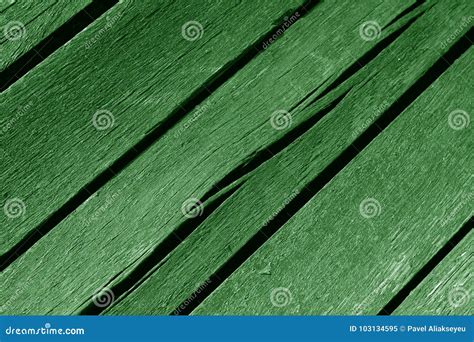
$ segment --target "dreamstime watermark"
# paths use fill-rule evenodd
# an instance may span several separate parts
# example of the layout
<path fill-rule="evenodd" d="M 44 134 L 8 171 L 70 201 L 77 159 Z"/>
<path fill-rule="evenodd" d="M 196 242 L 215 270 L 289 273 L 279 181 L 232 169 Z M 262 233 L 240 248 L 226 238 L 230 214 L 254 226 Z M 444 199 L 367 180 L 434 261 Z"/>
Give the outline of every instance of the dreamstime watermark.
<path fill-rule="evenodd" d="M 276 307 L 284 307 L 288 305 L 292 302 L 292 295 L 291 291 L 287 288 L 283 287 L 273 288 L 270 294 L 270 300 L 272 305 Z"/>
<path fill-rule="evenodd" d="M 213 282 L 209 279 L 204 282 L 204 283 L 200 284 L 196 284 L 197 288 L 190 297 L 185 300 L 184 302 L 179 305 L 179 307 L 174 310 L 172 314 L 175 315 L 179 315 L 184 311 L 187 309 L 187 308 L 199 295 L 201 293 Z"/>
<path fill-rule="evenodd" d="M 0 135 L 3 135 L 7 133 L 13 126 L 17 124 L 18 121 L 30 111 L 33 106 L 33 101 L 29 101 L 28 103 L 18 108 L 13 116 L 3 121 L 0 128 Z"/>
<path fill-rule="evenodd" d="M 470 15 L 472 16 L 468 16 L 464 17 L 460 24 L 458 28 L 443 41 L 440 43 L 442 49 L 445 49 L 453 43 L 456 38 L 460 36 L 465 29 L 470 26 L 471 22 L 474 20 L 474 16 Z"/>
<path fill-rule="evenodd" d="M 101 131 L 106 130 L 114 126 L 115 122 L 115 118 L 114 116 L 109 110 L 101 109 L 102 110 L 98 110 L 93 116 L 92 119 L 92 123 L 96 130 Z"/>
<path fill-rule="evenodd" d="M 92 301 L 94 305 L 100 308 L 108 307 L 109 306 L 114 302 L 115 298 L 114 292 L 109 288 L 105 287 L 97 290 L 92 297 Z"/>
<path fill-rule="evenodd" d="M 274 112 L 273 112 L 270 119 L 270 123 L 273 128 L 277 130 L 283 130 L 289 128 L 292 124 L 292 116 L 288 111 L 284 110 L 278 110 Z"/>
<path fill-rule="evenodd" d="M 380 215 L 382 211 L 382 208 L 380 202 L 374 198 L 365 198 L 359 205 L 359 211 L 361 215 L 365 218 L 370 219 Z"/>
<path fill-rule="evenodd" d="M 470 291 L 464 287 L 461 286 L 457 286 L 453 288 L 448 292 L 448 301 L 451 306 L 457 308 L 465 305 L 469 303 L 471 296 Z"/>
<path fill-rule="evenodd" d="M 14 41 L 18 40 L 22 38 L 26 35 L 26 28 L 24 24 L 22 22 L 18 21 L 9 21 L 3 28 L 3 33 L 5 38 L 10 41 Z"/>
<path fill-rule="evenodd" d="M 85 328 L 53 328 L 50 323 L 45 323 L 44 327 L 34 328 L 19 328 L 10 326 L 5 329 L 5 334 L 8 335 L 85 335 Z"/>
<path fill-rule="evenodd" d="M 201 23 L 197 21 L 188 21 L 182 25 L 181 32 L 183 38 L 188 41 L 195 41 L 202 38 L 204 31 L 204 29 Z"/>
<path fill-rule="evenodd" d="M 372 124 L 389 106 L 389 102 L 388 101 L 384 101 L 379 105 L 373 107 L 368 116 L 363 122 L 359 123 L 357 123 L 357 126 L 353 128 L 353 131 L 351 137 L 351 141 L 352 141 L 356 138 Z"/>
<path fill-rule="evenodd" d="M 372 41 L 379 38 L 382 30 L 380 25 L 379 25 L 377 21 L 366 21 L 359 26 L 359 34 L 361 38 L 365 41 Z"/>
<path fill-rule="evenodd" d="M 296 12 L 289 17 L 284 17 L 284 21 L 271 37 L 264 41 L 262 45 L 262 49 L 266 49 L 281 36 L 285 33 L 285 31 L 295 23 L 301 16 L 299 12 Z"/>
<path fill-rule="evenodd" d="M 195 218 L 202 215 L 204 210 L 204 208 L 203 203 L 198 199 L 193 197 L 186 200 L 182 203 L 181 210 L 184 216 L 188 218 Z"/>
<path fill-rule="evenodd" d="M 204 104 L 204 105 L 200 106 L 194 110 L 191 116 L 183 125 L 178 128 L 175 134 L 175 137 L 178 138 L 181 134 L 195 123 L 209 108 L 212 104 L 212 103 L 213 102 L 209 101 Z"/>
<path fill-rule="evenodd" d="M 294 191 L 290 196 L 286 197 L 282 204 L 264 221 L 263 226 L 267 226 L 276 216 L 276 215 L 284 209 L 298 194 L 298 191 Z"/>
<path fill-rule="evenodd" d="M 26 211 L 26 206 L 23 200 L 19 198 L 11 198 L 13 199 L 8 199 L 5 203 L 3 207 L 4 213 L 7 217 L 13 219 L 18 218 L 24 215 Z"/>
<path fill-rule="evenodd" d="M 94 45 L 116 24 L 123 16 L 125 12 L 123 9 L 121 12 L 116 15 L 112 16 L 108 16 L 106 19 L 106 24 L 99 30 L 94 34 L 92 38 L 88 39 L 85 44 L 85 49 L 89 49 Z"/>
<path fill-rule="evenodd" d="M 87 218 L 84 223 L 88 226 L 94 221 L 95 221 L 100 217 L 107 211 L 108 211 L 115 201 L 120 195 L 120 191 L 115 191 L 114 193 L 108 194 L 103 204 L 102 204 L 89 216 Z"/>
<path fill-rule="evenodd" d="M 470 115 L 465 111 L 461 109 L 457 109 L 453 111 L 448 115 L 448 124 L 452 129 L 456 130 L 460 130 L 464 129 L 468 127 L 470 123 Z"/>

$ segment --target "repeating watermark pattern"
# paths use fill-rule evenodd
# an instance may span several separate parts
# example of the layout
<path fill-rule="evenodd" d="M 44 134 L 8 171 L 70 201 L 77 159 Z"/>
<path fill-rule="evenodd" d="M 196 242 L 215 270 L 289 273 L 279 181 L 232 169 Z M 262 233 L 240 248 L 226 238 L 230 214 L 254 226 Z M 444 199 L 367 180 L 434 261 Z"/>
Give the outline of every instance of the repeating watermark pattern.
<path fill-rule="evenodd" d="M 474 20 L 474 16 L 470 15 L 472 16 L 464 16 L 462 20 L 459 27 L 451 34 L 440 44 L 442 49 L 446 49 L 448 47 L 463 33 L 466 28 L 470 26 L 472 21 Z"/>
<path fill-rule="evenodd" d="M 33 101 L 29 101 L 28 103 L 24 105 L 19 107 L 16 111 L 14 115 L 3 122 L 2 123 L 0 130 L 0 135 L 3 135 L 7 133 L 18 121 L 30 111 L 33 106 Z"/>
<path fill-rule="evenodd" d="M 460 130 L 464 129 L 468 127 L 470 123 L 470 115 L 465 111 L 461 109 L 456 109 L 449 114 L 448 119 L 448 123 L 451 128 L 455 130 Z"/>
<path fill-rule="evenodd" d="M 359 26 L 359 34 L 361 38 L 365 41 L 372 41 L 379 38 L 382 30 L 380 25 L 379 25 L 377 21 L 366 21 Z"/>
<path fill-rule="evenodd" d="M 292 295 L 289 289 L 284 287 L 279 287 L 273 289 L 270 294 L 270 300 L 273 306 L 278 307 L 284 307 L 288 305 L 292 302 Z"/>
<path fill-rule="evenodd" d="M 202 284 L 196 284 L 197 288 L 190 297 L 186 299 L 183 303 L 181 303 L 179 307 L 173 311 L 173 315 L 180 315 L 192 302 L 201 293 L 212 283 L 212 281 L 208 279 Z"/>
<path fill-rule="evenodd" d="M 457 308 L 466 305 L 470 300 L 470 291 L 465 288 L 461 286 L 457 286 L 457 287 L 451 289 L 448 294 L 448 301 L 451 306 Z"/>
<path fill-rule="evenodd" d="M 280 37 L 284 34 L 284 32 L 296 22 L 301 16 L 299 12 L 296 12 L 289 17 L 285 17 L 283 22 L 281 26 L 277 29 L 273 35 L 265 41 L 263 43 L 262 48 L 265 49 L 267 48 Z"/>
<path fill-rule="evenodd" d="M 105 34 L 122 18 L 125 12 L 125 10 L 123 10 L 115 15 L 107 16 L 106 19 L 106 24 L 99 30 L 94 34 L 92 38 L 88 39 L 85 44 L 85 49 L 89 49 L 94 45 L 101 39 L 102 39 Z M 122 4 L 124 2 L 120 1 L 119 0 L 119 4 Z"/>
<path fill-rule="evenodd" d="M 381 103 L 381 104 L 374 106 L 370 112 L 368 117 L 362 122 L 356 122 L 357 126 L 353 128 L 353 132 L 350 138 L 352 142 L 355 138 L 356 138 L 372 124 L 380 115 L 382 113 L 388 108 L 390 104 L 387 100 Z"/>
<path fill-rule="evenodd" d="M 202 24 L 197 21 L 188 21 L 182 25 L 181 32 L 183 38 L 188 41 L 195 41 L 202 38 L 204 31 Z"/>
<path fill-rule="evenodd" d="M 6 201 L 3 208 L 4 210 L 5 215 L 9 218 L 13 219 L 18 218 L 24 215 L 26 211 L 26 206 L 24 202 L 24 201 L 19 198 L 13 198 Z"/>
<path fill-rule="evenodd" d="M 270 119 L 270 123 L 273 128 L 277 130 L 283 130 L 289 128 L 292 124 L 292 117 L 290 113 L 288 111 L 284 110 L 278 110 L 274 112 L 273 112 Z"/>
<path fill-rule="evenodd" d="M 271 220 L 273 220 L 275 216 L 285 208 L 298 194 L 298 191 L 294 191 L 290 196 L 286 197 L 283 203 L 274 211 L 270 217 L 265 220 L 263 224 L 265 226 L 267 226 Z"/>
<path fill-rule="evenodd" d="M 183 202 L 182 207 L 181 205 L 181 210 L 184 216 L 188 218 L 195 218 L 202 215 L 204 210 L 204 207 L 202 202 L 198 199 L 193 197 L 194 198 L 190 198 Z"/>
<path fill-rule="evenodd" d="M 382 211 L 382 208 L 380 202 L 374 198 L 366 198 L 360 203 L 359 207 L 359 211 L 361 215 L 365 218 L 370 219 L 380 215 Z"/>
<path fill-rule="evenodd" d="M 6 24 L 3 28 L 4 37 L 8 40 L 13 41 L 19 40 L 19 39 L 23 38 L 26 34 L 26 28 L 24 24 L 22 22 L 18 21 L 10 21 L 10 22 Z"/>
<path fill-rule="evenodd" d="M 92 297 L 92 300 L 94 304 L 98 307 L 102 308 L 110 306 L 114 301 L 115 300 L 115 296 L 112 290 L 106 287 L 97 290 Z"/>
<path fill-rule="evenodd" d="M 102 204 L 89 216 L 87 218 L 85 221 L 85 225 L 89 226 L 92 222 L 97 220 L 100 217 L 112 206 L 115 201 L 120 195 L 121 190 L 120 190 L 107 195 L 107 196 L 104 203 Z"/>
<path fill-rule="evenodd" d="M 115 118 L 111 112 L 107 110 L 103 109 L 101 109 L 96 112 L 93 116 L 92 121 L 93 126 L 99 131 L 107 130 L 108 129 L 114 126 L 115 122 Z"/>

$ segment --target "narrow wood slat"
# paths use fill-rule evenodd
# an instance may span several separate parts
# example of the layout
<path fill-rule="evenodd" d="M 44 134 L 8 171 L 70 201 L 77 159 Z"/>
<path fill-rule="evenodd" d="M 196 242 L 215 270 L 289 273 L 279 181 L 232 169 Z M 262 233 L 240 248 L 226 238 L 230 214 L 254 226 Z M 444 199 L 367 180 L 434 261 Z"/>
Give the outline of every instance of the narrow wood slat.
<path fill-rule="evenodd" d="M 410 88 L 441 56 L 436 44 L 444 37 L 450 36 L 453 29 L 448 18 L 459 18 L 467 11 L 464 6 L 455 7 L 445 3 L 436 5 L 420 18 L 389 47 L 359 73 L 335 91 L 334 97 L 338 97 L 349 89 L 354 87 L 335 108 L 294 144 L 249 176 L 239 190 L 189 236 L 179 247 L 157 266 L 155 272 L 126 298 L 110 309 L 109 314 L 129 314 L 136 312 L 151 314 L 170 313 L 189 297 L 216 271 L 260 229 L 267 224 L 304 189 L 306 184 L 319 175 L 347 147 L 405 92 L 411 93 Z M 293 115 L 293 121 L 306 112 L 313 114 L 322 109 L 318 106 L 311 106 Z M 434 22 L 444 24 L 433 26 Z M 449 11 L 450 17 L 444 16 Z"/>
<path fill-rule="evenodd" d="M 5 253 L 24 240 L 51 216 L 59 211 L 65 203 L 81 204 L 74 196 L 98 175 L 114 176 L 115 171 L 107 168 L 126 152 L 131 150 L 150 131 L 160 125 L 209 80 L 222 70 L 246 49 L 274 26 L 273 22 L 283 16 L 286 11 L 301 4 L 303 0 L 268 1 L 263 4 L 245 3 L 235 0 L 210 6 L 191 4 L 187 1 L 123 1 L 47 60 L 9 88 L 0 98 L 0 146 L 2 153 L 0 172 L 2 206 L 14 200 L 24 209 L 22 215 L 12 219 L 6 215 L 0 215 L 1 234 L 0 253 Z M 191 21 L 199 22 L 196 33 L 202 38 L 190 42 L 182 34 L 182 26 Z M 90 193 L 88 189 L 83 192 L 87 197 Z M 203 32 L 199 32 L 199 25 L 203 26 Z"/>
<path fill-rule="evenodd" d="M 474 266 L 473 259 L 474 233 L 471 231 L 455 248 L 406 299 L 394 313 L 398 315 L 473 315 L 474 310 L 472 305 L 473 287 L 472 271 Z M 468 204 L 472 206 L 472 198 L 473 192 L 472 191 L 457 199 L 460 206 L 463 201 L 471 200 Z M 437 218 L 441 223 L 443 218 Z"/>
<path fill-rule="evenodd" d="M 27 272 L 31 285 L 61 276 L 61 282 L 55 282 L 55 291 L 44 292 L 38 285 L 27 286 L 22 292 L 24 302 L 35 297 L 35 302 L 30 305 L 16 301 L 7 311 L 25 310 L 31 312 L 71 313 L 90 303 L 92 296 L 97 289 L 115 284 L 128 277 L 133 269 L 179 226 L 188 220 L 181 210 L 182 203 L 193 197 L 200 198 L 211 190 L 214 184 L 257 152 L 284 135 L 286 131 L 273 129 L 269 121 L 274 110 L 293 107 L 308 93 L 340 75 L 342 71 L 368 51 L 375 43 L 361 44 L 358 28 L 364 21 L 376 18 L 383 27 L 412 3 L 387 1 L 383 3 L 373 0 L 372 5 L 362 8 L 356 5 L 336 7 L 324 2 L 286 31 L 284 35 L 222 87 L 178 125 L 165 134 L 160 140 L 82 206 L 73 213 L 13 264 L 1 275 L 12 289 Z M 315 113 L 308 110 L 292 120 L 295 126 L 306 120 Z M 300 89 L 288 90 L 289 81 L 296 78 L 302 80 L 298 85 Z M 327 56 L 317 54 L 320 45 L 328 46 Z M 338 27 L 338 44 L 330 33 L 334 32 L 333 23 Z M 61 265 L 50 262 L 64 255 Z M 349 48 L 344 55 L 340 53 L 342 46 Z M 32 260 L 42 260 L 38 265 Z M 306 78 L 309 73 L 315 77 Z"/>
<path fill-rule="evenodd" d="M 458 60 L 398 118 L 341 172 L 241 266 L 192 313 L 197 314 L 376 314 L 457 230 L 472 215 L 472 203 L 458 203 L 457 198 L 473 190 L 472 168 L 474 159 L 470 152 L 473 148 L 472 127 L 466 125 L 466 114 L 460 110 L 472 113 L 473 107 L 468 95 L 474 90 L 472 85 L 474 48 L 470 49 Z M 434 220 L 435 216 L 444 218 L 444 225 Z"/>
<path fill-rule="evenodd" d="M 60 0 L 42 0 L 40 1 L 18 1 L 14 2 L 0 13 L 0 27 L 1 31 L 0 40 L 0 50 L 1 54 L 0 63 L 0 71 L 2 71 L 15 61 L 19 57 L 30 50 L 73 16 L 93 1 L 91 0 L 80 0 L 76 1 Z M 0 82 L 3 83 L 9 80 L 2 79 Z M 41 50 L 36 52 L 40 54 Z"/>

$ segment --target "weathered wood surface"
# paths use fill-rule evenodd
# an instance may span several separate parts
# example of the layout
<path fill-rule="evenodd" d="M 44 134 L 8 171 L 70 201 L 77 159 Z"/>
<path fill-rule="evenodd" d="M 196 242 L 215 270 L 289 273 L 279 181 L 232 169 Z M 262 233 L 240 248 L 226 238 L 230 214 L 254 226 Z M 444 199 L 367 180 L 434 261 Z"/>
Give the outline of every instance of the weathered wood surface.
<path fill-rule="evenodd" d="M 329 1 L 299 7 L 303 1 L 257 3 L 236 1 L 203 6 L 202 2 L 122 1 L 2 94 L 0 100 L 0 168 L 4 213 L 1 219 L 0 253 L 6 269 L 0 274 L 0 314 L 62 314 L 83 313 L 148 314 L 189 313 L 198 305 L 193 314 L 372 314 L 380 311 L 447 242 L 472 215 L 472 130 L 469 121 L 472 110 L 472 49 L 466 34 L 471 28 L 473 5 L 470 1 L 368 1 L 363 4 Z M 457 247 L 403 303 L 400 310 L 413 302 L 418 314 L 428 287 L 447 271 L 446 263 L 459 264 L 444 287 L 467 282 Z M 443 313 L 450 309 L 434 299 L 427 310 Z M 182 31 L 182 25 L 192 21 L 197 39 Z M 465 307 L 452 312 L 469 312 Z"/>
<path fill-rule="evenodd" d="M 400 315 L 473 315 L 473 278 L 472 273 L 474 268 L 473 259 L 474 233 L 471 231 L 464 239 L 428 276 L 405 300 L 394 313 Z M 473 192 L 468 193 L 472 201 Z"/>
<path fill-rule="evenodd" d="M 137 143 L 156 127 L 160 127 L 171 117 L 177 118 L 177 114 L 184 102 L 200 90 L 207 94 L 206 83 L 222 71 L 246 49 L 267 33 L 288 10 L 301 5 L 302 0 L 241 3 L 237 0 L 210 6 L 198 6 L 187 1 L 174 1 L 160 2 L 149 0 L 139 2 L 123 1 L 44 62 L 18 81 L 2 94 L 0 100 L 1 145 L 2 155 L 0 174 L 2 186 L 1 203 L 16 199 L 24 209 L 22 215 L 14 219 L 1 215 L 0 253 L 4 254 L 25 240 L 67 203 L 71 207 L 86 199 L 96 184 L 89 184 L 98 177 L 112 177 L 116 171 L 110 168 L 117 159 L 135 148 Z M 181 30 L 192 18 L 200 24 L 191 23 L 191 30 Z"/>
<path fill-rule="evenodd" d="M 454 125 L 450 113 L 456 110 L 472 111 L 472 102 L 468 95 L 474 90 L 471 79 L 474 75 L 472 68 L 474 49 L 471 48 L 359 155 L 293 217 L 196 309 L 196 314 L 376 314 L 430 258 L 472 215 L 472 201 L 474 156 L 469 152 L 474 146 L 471 128 Z M 459 87 L 451 87 L 455 82 Z"/>
<path fill-rule="evenodd" d="M 46 0 L 36 1 L 20 0 L 14 1 L 6 0 L 0 2 L 5 5 L 0 8 L 0 26 L 1 30 L 0 41 L 0 71 L 2 71 L 11 64 L 18 58 L 30 50 L 73 16 L 93 1 L 91 0 Z M 1 84 L 10 80 L 2 79 Z M 41 55 L 41 50 L 36 52 Z"/>
<path fill-rule="evenodd" d="M 422 16 L 376 59 L 338 88 L 329 99 L 331 101 L 352 89 L 339 104 L 307 133 L 285 151 L 283 156 L 277 155 L 247 179 L 241 188 L 213 214 L 162 263 L 158 264 L 154 273 L 127 298 L 111 309 L 109 313 L 130 313 L 135 311 L 153 314 L 171 312 L 193 294 L 206 279 L 229 259 L 238 249 L 294 199 L 308 183 L 322 172 L 350 144 L 381 115 L 386 111 L 406 92 L 410 95 L 415 91 L 411 88 L 440 57 L 438 51 L 431 49 L 443 36 L 448 36 L 450 32 L 448 25 L 438 25 L 433 29 L 433 22 L 440 22 L 449 9 L 454 17 L 462 15 L 464 9 L 460 8 L 458 13 L 445 4 L 439 4 Z M 318 106 L 310 106 L 301 113 L 297 112 L 292 117 L 303 116 L 305 111 L 312 114 L 322 109 Z"/>
<path fill-rule="evenodd" d="M 27 307 L 17 301 L 18 307 L 23 307 L 30 312 L 37 312 L 47 307 L 54 313 L 69 313 L 89 303 L 91 297 L 97 289 L 117 283 L 123 279 L 174 230 L 188 218 L 181 212 L 182 203 L 192 197 L 200 198 L 212 189 L 212 185 L 250 158 L 253 153 L 282 137 L 286 131 L 273 129 L 269 121 L 274 111 L 295 106 L 305 95 L 324 84 L 329 78 L 332 82 L 349 66 L 369 50 L 375 43 L 361 44 L 357 26 L 376 15 L 382 26 L 388 23 L 407 7 L 389 1 L 364 11 L 356 6 L 341 6 L 337 11 L 329 4 L 321 4 L 302 19 L 293 24 L 290 30 L 216 92 L 199 108 L 189 114 L 189 118 L 169 131 L 150 149 L 47 235 L 4 272 L 7 283 L 11 282 L 13 288 L 21 273 L 42 274 L 42 278 L 55 277 L 60 273 L 63 280 L 56 288 L 57 292 L 43 293 L 40 287 L 25 288 L 24 293 L 39 299 L 34 305 Z M 334 61 L 307 54 L 321 43 L 331 47 L 328 56 L 346 46 L 350 42 L 351 51 L 341 55 Z M 350 25 L 339 30 L 340 40 L 336 45 L 327 25 L 338 18 L 351 18 Z M 59 266 L 46 260 L 66 251 L 65 246 L 72 248 Z M 293 122 L 296 126 L 314 114 L 308 110 L 300 116 L 295 115 Z M 298 85 L 303 89 L 288 91 L 288 83 L 296 78 L 303 80 Z M 39 258 L 43 261 L 28 270 L 31 260 Z M 91 267 L 91 257 L 102 267 Z M 322 33 L 316 37 L 311 29 L 319 29 Z M 315 74 L 314 78 L 303 78 L 309 74 Z M 308 48 L 307 41 L 316 44 Z M 275 103 L 275 98 L 280 98 L 281 103 Z M 69 293 L 76 293 L 72 299 Z"/>

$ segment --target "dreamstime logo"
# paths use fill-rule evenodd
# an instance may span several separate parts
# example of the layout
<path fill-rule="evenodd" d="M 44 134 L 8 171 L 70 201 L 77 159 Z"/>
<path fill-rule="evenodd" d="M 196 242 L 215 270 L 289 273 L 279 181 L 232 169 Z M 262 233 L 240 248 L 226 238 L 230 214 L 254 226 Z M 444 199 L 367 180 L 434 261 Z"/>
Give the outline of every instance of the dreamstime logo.
<path fill-rule="evenodd" d="M 181 207 L 181 212 L 182 210 L 183 215 L 189 218 L 196 218 L 197 216 L 201 216 L 203 213 L 204 207 L 203 209 L 203 204 L 199 199 L 195 198 L 190 198 L 183 202 L 183 203 Z"/>
<path fill-rule="evenodd" d="M 199 39 L 202 38 L 204 31 L 203 26 L 197 21 L 189 21 L 182 25 L 182 34 L 183 38 L 189 41 L 194 41 Z"/>
<path fill-rule="evenodd" d="M 106 287 L 101 289 L 100 289 L 93 295 L 92 300 L 94 304 L 96 306 L 101 308 L 106 307 L 113 303 L 114 299 L 115 299 L 114 294 L 112 290 Z"/>
<path fill-rule="evenodd" d="M 286 129 L 291 126 L 292 122 L 292 117 L 290 113 L 288 111 L 284 110 L 278 110 L 274 112 L 273 113 L 270 119 L 270 123 L 273 128 L 277 130 L 282 130 Z"/>
<path fill-rule="evenodd" d="M 462 306 L 466 304 L 470 301 L 470 294 L 468 290 L 460 286 L 454 288 L 449 291 L 448 298 L 449 304 L 453 307 L 458 307 Z"/>
<path fill-rule="evenodd" d="M 272 290 L 270 296 L 270 300 L 273 306 L 278 307 L 284 307 L 290 304 L 292 300 L 292 296 L 290 291 L 288 288 L 280 287 Z"/>
<path fill-rule="evenodd" d="M 25 214 L 26 209 L 26 205 L 25 204 L 21 199 L 17 198 L 14 198 L 7 200 L 4 205 L 4 212 L 7 217 L 12 218 L 12 219 L 17 218 Z"/>
<path fill-rule="evenodd" d="M 379 38 L 381 34 L 381 28 L 377 21 L 367 21 L 363 23 L 362 23 L 359 28 L 359 34 L 361 38 L 365 41 L 371 41 Z"/>
<path fill-rule="evenodd" d="M 115 123 L 115 119 L 113 115 L 110 111 L 102 109 L 103 110 L 99 110 L 93 115 L 92 122 L 93 126 L 98 130 L 100 131 L 109 129 L 109 128 L 113 127 L 114 123 Z"/>
<path fill-rule="evenodd" d="M 26 33 L 26 29 L 23 23 L 18 21 L 11 21 L 5 25 L 3 30 L 5 38 L 11 41 L 15 41 L 21 39 Z"/>
<path fill-rule="evenodd" d="M 448 119 L 448 123 L 451 128 L 455 130 L 461 130 L 468 127 L 470 122 L 470 115 L 465 111 L 460 109 L 456 109 L 449 114 Z"/>
<path fill-rule="evenodd" d="M 375 198 L 366 198 L 360 203 L 359 207 L 359 211 L 361 215 L 365 218 L 373 218 L 376 216 L 380 215 L 382 210 L 381 205 Z"/>

